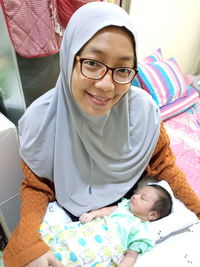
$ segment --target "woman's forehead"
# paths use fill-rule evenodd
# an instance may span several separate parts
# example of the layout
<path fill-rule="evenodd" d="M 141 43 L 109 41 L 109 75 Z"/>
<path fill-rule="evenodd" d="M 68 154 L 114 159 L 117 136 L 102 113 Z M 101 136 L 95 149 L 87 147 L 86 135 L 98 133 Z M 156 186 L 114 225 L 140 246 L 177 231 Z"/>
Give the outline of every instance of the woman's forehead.
<path fill-rule="evenodd" d="M 96 33 L 83 47 L 80 51 L 80 53 L 84 52 L 99 55 L 103 54 L 105 52 L 106 54 L 106 49 L 110 49 L 115 51 L 120 50 L 121 53 L 124 58 L 124 60 L 129 59 L 133 59 L 134 55 L 134 40 L 131 34 L 129 33 L 123 28 L 121 27 L 112 26 L 104 28 Z"/>

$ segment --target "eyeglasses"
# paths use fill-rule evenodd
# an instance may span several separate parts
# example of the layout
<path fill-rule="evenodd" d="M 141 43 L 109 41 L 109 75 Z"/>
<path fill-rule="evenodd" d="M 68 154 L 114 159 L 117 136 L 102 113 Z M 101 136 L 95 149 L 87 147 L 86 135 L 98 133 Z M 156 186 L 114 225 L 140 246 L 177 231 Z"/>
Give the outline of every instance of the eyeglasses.
<path fill-rule="evenodd" d="M 134 78 L 138 72 L 139 71 L 135 68 L 122 67 L 114 68 L 109 67 L 106 65 L 98 61 L 91 59 L 81 58 L 77 55 L 76 60 L 81 63 L 81 67 L 80 69 L 83 76 L 90 79 L 98 80 L 104 77 L 109 70 L 113 71 L 112 72 L 112 77 L 113 81 L 119 84 L 126 84 L 131 83 Z"/>

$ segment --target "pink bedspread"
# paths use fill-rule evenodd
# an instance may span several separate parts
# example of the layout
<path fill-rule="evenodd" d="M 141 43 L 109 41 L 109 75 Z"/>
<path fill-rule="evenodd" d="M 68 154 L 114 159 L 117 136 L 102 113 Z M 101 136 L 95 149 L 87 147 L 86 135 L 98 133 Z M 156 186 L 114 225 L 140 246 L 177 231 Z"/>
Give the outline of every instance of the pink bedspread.
<path fill-rule="evenodd" d="M 189 183 L 200 197 L 200 100 L 199 103 L 194 105 L 183 113 L 180 114 L 164 122 L 166 129 L 171 141 L 171 147 L 177 159 L 177 164 L 181 170 L 185 173 Z"/>

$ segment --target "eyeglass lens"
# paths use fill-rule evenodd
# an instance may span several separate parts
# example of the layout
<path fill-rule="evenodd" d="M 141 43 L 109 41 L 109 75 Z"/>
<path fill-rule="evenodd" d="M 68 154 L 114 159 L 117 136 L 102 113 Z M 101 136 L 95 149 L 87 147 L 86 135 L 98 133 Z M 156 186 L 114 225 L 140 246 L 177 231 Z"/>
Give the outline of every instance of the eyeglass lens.
<path fill-rule="evenodd" d="M 92 60 L 86 59 L 82 59 L 81 61 L 82 65 L 81 70 L 83 75 L 89 78 L 94 79 L 101 79 L 105 74 L 106 76 L 107 71 L 110 69 L 112 70 L 112 76 L 114 81 L 120 83 L 127 83 L 131 82 L 135 75 L 136 75 L 136 71 L 133 69 L 124 67 L 118 68 L 109 68 L 109 67 L 100 62 Z"/>

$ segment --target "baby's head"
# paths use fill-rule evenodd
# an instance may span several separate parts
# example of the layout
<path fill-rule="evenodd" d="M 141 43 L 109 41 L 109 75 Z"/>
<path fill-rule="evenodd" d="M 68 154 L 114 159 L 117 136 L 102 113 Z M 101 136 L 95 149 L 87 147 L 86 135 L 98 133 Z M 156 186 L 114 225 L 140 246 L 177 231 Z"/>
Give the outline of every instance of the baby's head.
<path fill-rule="evenodd" d="M 150 185 L 145 186 L 138 189 L 133 195 L 130 199 L 130 210 L 132 211 L 134 215 L 138 217 L 143 221 L 154 221 L 162 218 L 169 215 L 171 213 L 172 207 L 172 198 L 169 192 L 164 188 L 159 185 L 154 184 L 150 184 Z"/>

